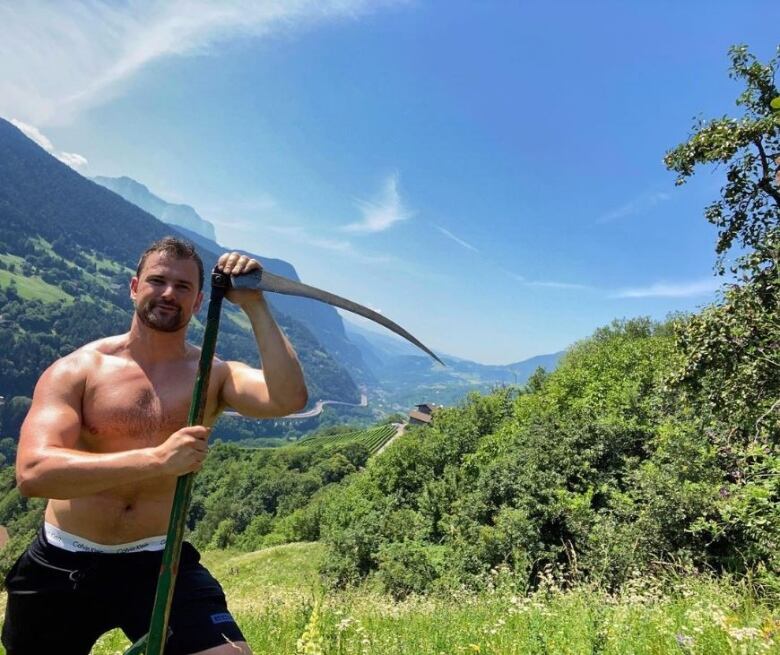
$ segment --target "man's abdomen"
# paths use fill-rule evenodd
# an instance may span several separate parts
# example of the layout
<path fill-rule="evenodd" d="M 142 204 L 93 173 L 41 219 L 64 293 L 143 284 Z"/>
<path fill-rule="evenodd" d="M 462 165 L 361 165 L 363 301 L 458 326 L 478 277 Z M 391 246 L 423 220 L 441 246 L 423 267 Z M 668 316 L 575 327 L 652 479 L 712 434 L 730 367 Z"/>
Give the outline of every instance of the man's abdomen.
<path fill-rule="evenodd" d="M 65 500 L 49 500 L 44 520 L 67 532 L 100 544 L 113 545 L 126 543 L 166 533 L 175 485 L 175 478 L 162 483 L 141 487 L 116 489 L 85 497 Z"/>

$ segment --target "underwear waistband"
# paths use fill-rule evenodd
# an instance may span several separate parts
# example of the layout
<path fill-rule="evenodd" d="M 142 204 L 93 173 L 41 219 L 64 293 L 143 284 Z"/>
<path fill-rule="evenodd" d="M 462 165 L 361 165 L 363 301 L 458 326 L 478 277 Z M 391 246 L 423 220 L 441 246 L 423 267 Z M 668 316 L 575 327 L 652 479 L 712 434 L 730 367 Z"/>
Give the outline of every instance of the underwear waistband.
<path fill-rule="evenodd" d="M 57 548 L 71 552 L 111 553 L 110 554 L 132 553 L 146 551 L 159 551 L 164 549 L 166 541 L 166 535 L 154 536 L 128 543 L 111 545 L 100 544 L 67 532 L 45 521 L 43 531 L 48 544 Z"/>

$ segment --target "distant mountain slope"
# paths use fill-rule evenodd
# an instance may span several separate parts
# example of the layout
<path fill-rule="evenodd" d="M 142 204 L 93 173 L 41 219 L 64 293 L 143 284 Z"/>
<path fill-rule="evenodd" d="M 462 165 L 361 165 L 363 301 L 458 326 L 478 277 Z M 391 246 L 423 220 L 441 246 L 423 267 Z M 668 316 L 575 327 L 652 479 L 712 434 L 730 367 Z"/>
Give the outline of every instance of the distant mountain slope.
<path fill-rule="evenodd" d="M 292 265 L 285 261 L 264 256 L 237 248 L 235 244 L 220 245 L 216 243 L 213 225 L 199 216 L 192 207 L 185 205 L 173 205 L 151 193 L 147 187 L 128 177 L 111 178 L 99 176 L 92 179 L 163 221 L 174 225 L 176 229 L 192 240 L 198 247 L 207 251 L 220 252 L 226 249 L 237 249 L 259 259 L 269 271 L 299 281 L 297 273 Z M 274 297 L 273 304 L 278 310 L 300 321 L 309 328 L 317 339 L 340 364 L 346 367 L 353 379 L 362 384 L 371 384 L 375 382 L 370 370 L 363 362 L 361 352 L 347 339 L 340 315 L 330 306 L 305 299 L 280 295 Z M 193 227 L 200 224 L 201 228 Z"/>
<path fill-rule="evenodd" d="M 537 356 L 523 361 L 507 365 L 486 365 L 439 353 L 447 367 L 441 367 L 427 357 L 419 355 L 412 346 L 392 335 L 386 335 L 361 327 L 350 321 L 344 321 L 348 337 L 361 350 L 364 359 L 377 379 L 379 395 L 387 410 L 405 409 L 416 403 L 429 401 L 444 404 L 452 404 L 459 401 L 470 391 L 486 391 L 500 384 L 524 384 L 535 370 L 540 366 L 549 372 L 554 370 L 563 352 Z"/>
<path fill-rule="evenodd" d="M 150 242 L 173 232 L 173 228 L 103 187 L 89 181 L 44 151 L 8 122 L 0 119 L 0 396 L 31 395 L 33 381 L 53 359 L 97 337 L 127 331 L 132 311 L 126 286 L 140 254 Z M 348 372 L 325 351 L 307 327 L 273 306 L 280 322 L 294 344 L 305 369 L 312 403 L 320 398 L 359 402 L 359 392 Z M 257 349 L 242 313 L 233 307 L 226 307 L 217 348 L 219 356 L 257 362 Z M 201 248 L 201 254 L 207 267 L 211 267 L 221 251 Z M 198 341 L 201 328 L 196 323 L 190 335 Z"/>
<path fill-rule="evenodd" d="M 154 194 L 144 185 L 131 178 L 125 176 L 116 178 L 100 176 L 95 176 L 92 180 L 118 194 L 128 201 L 156 217 L 163 222 L 186 228 L 215 242 L 216 238 L 213 224 L 203 218 L 189 205 L 169 203 Z"/>

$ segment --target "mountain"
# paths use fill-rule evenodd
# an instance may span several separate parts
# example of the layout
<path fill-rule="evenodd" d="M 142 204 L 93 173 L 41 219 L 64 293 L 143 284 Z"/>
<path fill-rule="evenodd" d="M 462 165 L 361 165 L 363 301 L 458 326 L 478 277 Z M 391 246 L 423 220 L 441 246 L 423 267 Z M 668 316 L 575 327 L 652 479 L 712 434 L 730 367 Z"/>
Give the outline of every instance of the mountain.
<path fill-rule="evenodd" d="M 507 365 L 486 365 L 449 355 L 438 353 L 447 366 L 443 368 L 427 357 L 421 356 L 413 346 L 391 334 L 382 334 L 362 327 L 351 321 L 345 321 L 346 332 L 351 341 L 360 349 L 364 359 L 377 380 L 374 392 L 377 401 L 387 411 L 402 411 L 417 403 L 432 402 L 448 405 L 457 403 L 472 391 L 488 391 L 496 386 L 508 384 L 523 385 L 537 368 L 541 367 L 549 372 L 555 369 L 563 352 L 541 355 Z"/>
<path fill-rule="evenodd" d="M 132 313 L 126 287 L 140 254 L 150 242 L 174 231 L 194 241 L 209 269 L 226 247 L 190 229 L 165 223 L 106 188 L 83 177 L 45 152 L 9 123 L 0 119 L 0 396 L 29 396 L 39 373 L 54 359 L 90 340 L 126 330 Z M 367 389 L 373 413 L 407 410 L 414 404 L 427 401 L 448 404 L 458 403 L 470 390 L 485 391 L 499 384 L 523 383 L 538 364 L 552 370 L 559 353 L 505 366 L 487 366 L 446 355 L 447 368 L 439 367 L 412 346 L 392 336 L 347 325 L 332 307 L 310 300 L 269 293 L 269 304 L 296 348 L 305 370 L 312 403 L 323 398 L 357 403 L 360 395 L 355 381 Z M 219 356 L 255 362 L 256 350 L 242 313 L 227 306 L 218 344 Z M 261 254 L 247 253 L 261 260 L 270 271 L 297 280 L 298 274 L 290 263 Z M 196 320 L 189 337 L 196 342 L 203 327 Z"/>
<path fill-rule="evenodd" d="M 116 178 L 100 176 L 95 176 L 92 180 L 116 193 L 128 201 L 154 216 L 163 222 L 182 227 L 214 241 L 216 240 L 214 225 L 203 218 L 189 205 L 169 203 L 154 194 L 144 185 L 129 177 L 120 177 Z"/>
<path fill-rule="evenodd" d="M 287 262 L 243 250 L 232 245 L 223 246 L 216 243 L 213 225 L 199 216 L 191 206 L 171 204 L 150 192 L 147 187 L 128 177 L 111 178 L 98 176 L 92 179 L 165 222 L 174 225 L 178 231 L 194 242 L 199 249 L 215 252 L 221 252 L 228 249 L 240 251 L 257 259 L 271 272 L 299 281 L 298 276 L 293 266 Z M 309 328 L 318 340 L 338 362 L 347 368 L 354 380 L 364 385 L 376 382 L 370 370 L 363 361 L 361 353 L 347 338 L 341 318 L 334 308 L 318 302 L 290 296 L 279 295 L 274 297 L 273 305 L 280 311 L 300 321 Z M 201 229 L 195 229 L 197 224 L 201 224 Z"/>
<path fill-rule="evenodd" d="M 111 191 L 88 180 L 47 153 L 8 122 L 0 119 L 0 396 L 31 396 L 33 384 L 44 368 L 56 358 L 93 339 L 125 331 L 133 314 L 126 287 L 141 252 L 152 242 L 176 230 Z M 268 297 L 277 318 L 295 346 L 305 370 L 312 403 L 321 398 L 357 402 L 360 394 L 348 372 L 329 354 L 304 324 L 286 314 Z M 225 306 L 217 350 L 219 356 L 250 362 L 257 362 L 257 349 L 242 313 L 232 306 Z M 212 267 L 222 250 L 200 247 L 205 266 Z M 202 333 L 202 324 L 195 320 L 189 337 L 197 343 Z"/>
<path fill-rule="evenodd" d="M 348 321 L 346 330 L 341 317 L 332 307 L 300 298 L 282 296 L 275 299 L 275 304 L 280 310 L 304 323 L 335 359 L 345 366 L 355 380 L 373 391 L 376 400 L 386 408 L 401 409 L 426 398 L 447 404 L 457 402 L 471 390 L 487 391 L 498 384 L 523 384 L 539 366 L 549 370 L 554 369 L 561 353 L 540 356 L 505 366 L 487 366 L 452 356 L 445 356 L 447 368 L 437 366 L 410 344 L 392 335 L 363 329 Z M 298 280 L 294 267 L 286 262 L 238 249 L 260 260 L 269 271 Z M 179 227 L 181 231 L 201 248 L 219 252 L 227 248 L 198 233 Z M 95 178 L 95 180 L 127 180 L 122 184 L 116 184 L 117 192 L 132 203 L 136 195 L 125 195 L 126 190 L 140 187 L 148 192 L 145 187 L 127 178 Z M 166 202 L 152 195 L 161 203 Z"/>

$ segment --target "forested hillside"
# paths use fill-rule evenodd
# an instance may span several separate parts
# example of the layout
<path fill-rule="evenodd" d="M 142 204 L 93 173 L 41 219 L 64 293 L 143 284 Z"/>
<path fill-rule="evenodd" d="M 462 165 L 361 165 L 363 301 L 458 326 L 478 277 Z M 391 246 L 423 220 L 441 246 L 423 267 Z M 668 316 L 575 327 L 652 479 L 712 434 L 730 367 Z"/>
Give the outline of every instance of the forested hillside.
<path fill-rule="evenodd" d="M 170 227 L 111 192 L 87 180 L 33 143 L 11 124 L 0 119 L 0 394 L 7 398 L 30 396 L 36 378 L 55 358 L 90 340 L 127 330 L 132 312 L 126 288 L 140 254 L 151 241 L 173 232 Z M 312 401 L 324 397 L 352 402 L 360 400 L 357 388 L 347 371 L 321 346 L 304 325 L 277 311 L 279 321 L 296 347 L 304 367 Z M 217 349 L 218 355 L 256 363 L 258 356 L 246 319 L 235 308 L 226 308 Z M 200 249 L 207 268 L 215 262 L 219 253 Z M 200 339 L 200 324 L 196 321 L 189 336 L 196 341 Z M 267 426 L 259 426 L 255 432 L 260 435 Z M 5 431 L 19 427 L 6 424 Z"/>

